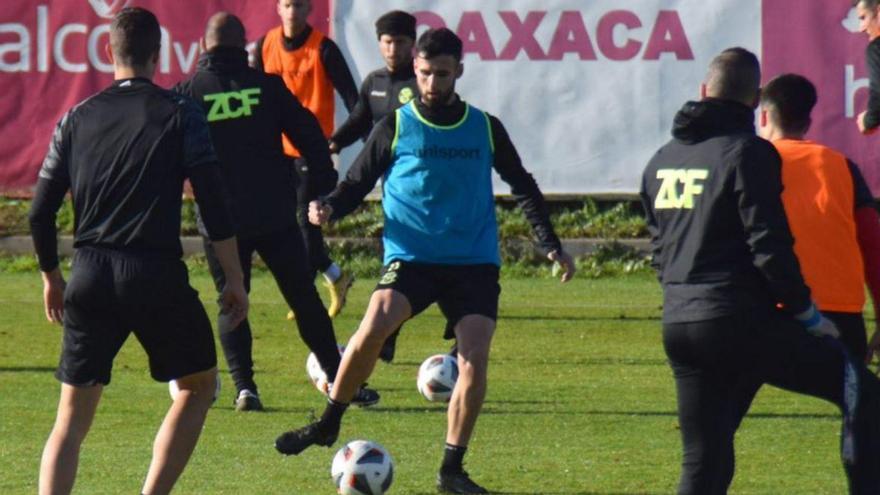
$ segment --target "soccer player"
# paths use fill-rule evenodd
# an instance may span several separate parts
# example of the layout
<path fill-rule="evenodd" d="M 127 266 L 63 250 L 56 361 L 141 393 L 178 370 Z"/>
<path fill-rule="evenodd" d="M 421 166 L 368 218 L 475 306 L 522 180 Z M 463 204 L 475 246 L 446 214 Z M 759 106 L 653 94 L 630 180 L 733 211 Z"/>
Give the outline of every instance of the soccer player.
<path fill-rule="evenodd" d="M 200 56 L 196 75 L 174 88 L 201 103 L 207 115 L 210 129 L 227 187 L 238 241 L 238 256 L 244 271 L 245 288 L 250 288 L 251 260 L 255 250 L 267 265 L 287 303 L 294 309 L 301 338 L 318 359 L 330 382 L 335 379 L 340 359 L 332 324 L 312 281 L 314 275 L 309 267 L 301 232 L 296 219 L 296 179 L 282 151 L 281 134 L 297 146 L 310 164 L 311 171 L 302 177 L 310 182 L 308 189 L 324 195 L 336 187 L 337 177 L 323 135 L 316 119 L 286 88 L 281 78 L 248 67 L 244 26 L 237 17 L 221 11 L 210 18 L 205 35 L 205 52 Z M 238 411 L 262 410 L 263 406 L 253 377 L 252 332 L 247 319 L 235 328 L 219 328 L 220 339 L 236 388 L 235 406 Z M 204 241 L 206 257 L 218 291 L 222 291 L 225 284 L 224 274 L 217 260 L 214 243 L 205 236 Z M 362 406 L 375 404 L 380 398 L 375 391 L 362 388 L 353 401 Z"/>
<path fill-rule="evenodd" d="M 330 139 L 330 151 L 336 153 L 354 143 L 358 139 L 368 135 L 374 125 L 401 106 L 406 104 L 419 94 L 413 67 L 413 49 L 416 37 L 416 18 L 410 14 L 396 9 L 385 14 L 376 20 L 375 25 L 379 47 L 385 66 L 368 74 L 361 86 L 357 102 L 346 121 L 335 131 Z"/>
<path fill-rule="evenodd" d="M 841 340 L 854 357 L 868 359 L 865 324 L 862 316 L 866 279 L 874 302 L 875 314 L 880 314 L 880 223 L 871 193 L 857 167 L 838 151 L 805 139 L 811 123 L 810 114 L 817 101 L 816 88 L 807 78 L 794 74 L 786 74 L 775 78 L 762 88 L 759 135 L 774 144 L 782 159 L 783 202 L 794 239 L 794 250 L 798 258 L 803 276 L 820 311 L 833 322 L 841 334 Z"/>
<path fill-rule="evenodd" d="M 843 413 L 841 452 L 852 493 L 880 493 L 878 418 L 880 411 L 880 383 L 860 361 L 852 359 L 835 338 L 839 334 L 833 323 L 819 313 L 801 276 L 781 198 L 781 161 L 772 144 L 754 135 L 754 113 L 759 97 L 760 69 L 756 56 L 741 47 L 722 51 L 710 64 L 701 101 L 687 102 L 675 116 L 672 139 L 653 156 L 643 174 L 641 195 L 652 240 L 653 260 L 663 291 L 663 342 L 675 379 L 684 456 L 678 494 L 725 494 L 734 474 L 734 434 L 757 383 L 766 383 L 828 400 L 839 406 Z"/>
<path fill-rule="evenodd" d="M 194 289 L 190 287 L 179 238 L 183 181 L 189 178 L 226 280 L 220 299 L 225 317 L 234 325 L 246 316 L 248 303 L 233 231 L 222 193 L 223 182 L 203 112 L 193 101 L 158 87 L 151 82 L 160 55 L 160 26 L 154 14 L 141 8 L 124 8 L 111 23 L 108 55 L 114 66 L 114 84 L 75 106 L 59 121 L 40 172 L 30 216 L 32 235 L 44 282 L 44 302 L 48 320 L 63 323 L 64 333 L 60 362 L 56 376 L 62 383 L 56 421 L 43 452 L 39 482 L 41 494 L 70 493 L 75 480 L 80 446 L 90 427 L 104 386 L 110 383 L 113 358 L 133 331 L 148 355 L 152 377 L 159 382 L 176 379 L 180 390 L 158 431 L 153 448 L 153 457 L 141 494 L 169 494 L 194 449 L 215 393 L 216 355 L 210 323 Z M 66 286 L 58 262 L 55 221 L 57 211 L 69 189 L 74 207 L 76 251 L 70 281 Z"/>
<path fill-rule="evenodd" d="M 311 445 L 331 446 L 339 434 L 342 417 L 359 383 L 370 376 L 385 338 L 405 321 L 419 313 L 436 300 L 447 319 L 446 338 L 457 338 L 460 375 L 448 408 L 446 444 L 436 486 L 444 493 L 488 493 L 463 471 L 463 458 L 485 397 L 489 352 L 497 315 L 500 261 L 491 177 L 493 167 L 510 186 L 550 260 L 557 261 L 565 268 L 562 281 L 570 280 L 575 270 L 571 257 L 563 251 L 547 215 L 542 195 L 534 179 L 524 168 L 501 121 L 462 101 L 455 92 L 455 82 L 463 73 L 461 40 L 449 29 L 428 29 L 417 42 L 415 65 L 420 97 L 379 122 L 344 180 L 325 200 L 310 203 L 310 219 L 318 225 L 352 212 L 383 175 L 384 243 L 384 268 L 359 329 L 350 340 L 326 409 L 319 420 L 298 430 L 284 433 L 276 441 L 276 449 L 285 454 L 298 454 Z"/>
<path fill-rule="evenodd" d="M 856 9 L 860 31 L 866 34 L 870 40 L 866 50 L 866 63 L 869 74 L 869 97 L 867 109 L 859 114 L 856 119 L 859 130 L 862 134 L 873 134 L 880 125 L 880 0 L 854 0 L 853 5 Z"/>
<path fill-rule="evenodd" d="M 312 9 L 311 0 L 277 0 L 276 8 L 282 23 L 257 41 L 255 53 L 255 64 L 257 68 L 271 74 L 280 75 L 289 89 L 300 102 L 317 117 L 326 140 L 333 131 L 335 109 L 334 90 L 338 92 L 347 110 L 351 112 L 357 101 L 357 89 L 351 73 L 339 48 L 332 40 L 308 24 L 307 18 Z M 285 154 L 291 157 L 301 181 L 297 190 L 299 218 L 313 275 L 317 271 L 322 271 L 331 300 L 327 311 L 332 318 L 339 314 L 345 304 L 348 291 L 354 280 L 352 274 L 343 271 L 328 256 L 321 229 L 308 222 L 308 202 L 318 197 L 318 192 L 309 189 L 308 173 L 311 165 L 296 146 L 285 136 L 283 140 Z M 287 315 L 289 319 L 295 318 L 293 311 Z"/>
<path fill-rule="evenodd" d="M 387 13 L 378 18 L 375 24 L 380 52 L 385 62 L 385 66 L 370 73 L 362 83 L 358 101 L 348 118 L 336 131 L 330 139 L 330 151 L 336 154 L 363 136 L 367 136 L 376 123 L 418 95 L 418 91 L 413 64 L 413 49 L 416 37 L 416 18 L 410 14 L 396 9 Z M 386 362 L 392 362 L 395 353 L 399 329 L 389 336 L 380 353 L 380 359 Z"/>

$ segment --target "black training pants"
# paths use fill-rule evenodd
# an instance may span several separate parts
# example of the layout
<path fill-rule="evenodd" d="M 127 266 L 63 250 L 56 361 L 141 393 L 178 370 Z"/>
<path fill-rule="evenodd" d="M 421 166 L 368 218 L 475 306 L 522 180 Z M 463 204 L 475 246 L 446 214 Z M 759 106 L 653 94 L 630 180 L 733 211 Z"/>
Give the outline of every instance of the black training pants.
<path fill-rule="evenodd" d="M 252 238 L 238 239 L 239 258 L 244 272 L 245 288 L 250 291 L 252 256 L 256 250 L 273 275 L 286 302 L 294 311 L 300 336 L 309 349 L 314 352 L 330 381 L 334 381 L 339 366 L 340 358 L 332 323 L 314 285 L 313 275 L 308 266 L 299 228 L 295 225 L 283 230 Z M 237 328 L 231 331 L 220 331 L 221 344 L 237 390 L 248 389 L 257 392 L 253 378 L 252 333 L 248 320 L 244 320 Z M 204 244 L 207 259 L 218 293 L 225 286 L 225 279 L 212 245 L 206 238 Z"/>
<path fill-rule="evenodd" d="M 663 343 L 676 379 L 679 419 L 684 450 L 681 477 L 678 491 L 680 495 L 713 495 L 726 493 L 734 472 L 734 434 L 758 389 L 765 383 L 827 400 L 841 407 L 844 421 L 841 450 L 850 485 L 850 492 L 856 494 L 880 494 L 880 382 L 865 368 L 860 359 L 851 359 L 840 343 L 828 337 L 820 338 L 811 336 L 793 319 L 780 312 L 770 310 L 766 312 L 744 312 L 739 315 L 698 322 L 663 324 Z"/>

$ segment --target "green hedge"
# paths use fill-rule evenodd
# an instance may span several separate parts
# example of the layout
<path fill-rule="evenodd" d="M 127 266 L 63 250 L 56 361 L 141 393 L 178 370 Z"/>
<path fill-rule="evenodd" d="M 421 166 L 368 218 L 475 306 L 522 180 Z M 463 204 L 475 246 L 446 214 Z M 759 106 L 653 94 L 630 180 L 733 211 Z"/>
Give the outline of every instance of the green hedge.
<path fill-rule="evenodd" d="M 552 221 L 560 238 L 598 238 L 613 239 L 636 238 L 646 236 L 646 230 L 640 207 L 631 202 L 615 202 L 599 203 L 591 199 L 573 202 L 548 203 Z M 325 228 L 325 233 L 328 237 L 377 238 L 381 236 L 383 220 L 380 202 L 371 201 L 364 204 L 351 214 Z M 501 239 L 532 239 L 531 228 L 522 212 L 510 200 L 499 200 L 496 207 Z M 0 199 L 0 235 L 27 235 L 29 231 L 27 215 L 30 205 L 29 200 L 13 199 Z M 182 215 L 182 235 L 197 235 L 193 200 L 184 200 Z M 67 199 L 58 215 L 58 227 L 62 234 L 72 234 L 73 220 L 71 204 Z"/>
<path fill-rule="evenodd" d="M 588 199 L 582 201 L 554 202 L 548 203 L 552 221 L 560 238 L 593 238 L 608 239 L 608 244 L 600 246 L 595 252 L 578 260 L 579 276 L 593 278 L 635 273 L 650 273 L 646 255 L 612 241 L 616 239 L 638 238 L 647 235 L 640 207 L 632 202 L 601 203 Z M 504 275 L 521 276 L 550 275 L 551 265 L 522 240 L 532 238 L 532 231 L 522 212 L 510 200 L 499 200 L 496 207 L 499 226 Z M 377 238 L 381 236 L 383 222 L 381 204 L 377 202 L 367 202 L 351 214 L 325 228 L 325 236 L 340 238 Z M 375 277 L 381 267 L 377 248 L 345 241 L 331 244 L 331 258 L 360 277 Z M 0 198 L 0 235 L 29 235 L 27 217 L 30 201 Z M 36 271 L 38 267 L 32 256 L 0 256 L 0 272 L 13 272 Z M 182 214 L 182 235 L 197 235 L 193 201 L 185 199 Z M 58 225 L 60 233 L 70 235 L 73 228 L 72 208 L 69 200 L 63 204 L 58 216 Z M 192 271 L 208 271 L 203 256 L 197 255 L 186 259 Z M 258 259 L 255 263 L 255 270 L 265 270 Z"/>

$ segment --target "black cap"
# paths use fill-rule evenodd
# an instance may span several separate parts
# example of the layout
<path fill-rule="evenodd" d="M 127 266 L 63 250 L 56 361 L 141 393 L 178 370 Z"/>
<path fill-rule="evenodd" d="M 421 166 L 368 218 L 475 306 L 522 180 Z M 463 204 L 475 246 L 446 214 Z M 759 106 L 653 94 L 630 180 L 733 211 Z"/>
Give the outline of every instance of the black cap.
<path fill-rule="evenodd" d="M 416 18 L 410 14 L 406 12 L 398 10 L 394 10 L 387 13 L 378 18 L 375 24 L 377 37 L 378 38 L 385 34 L 393 36 L 398 36 L 400 35 L 407 36 L 415 40 L 416 36 Z"/>

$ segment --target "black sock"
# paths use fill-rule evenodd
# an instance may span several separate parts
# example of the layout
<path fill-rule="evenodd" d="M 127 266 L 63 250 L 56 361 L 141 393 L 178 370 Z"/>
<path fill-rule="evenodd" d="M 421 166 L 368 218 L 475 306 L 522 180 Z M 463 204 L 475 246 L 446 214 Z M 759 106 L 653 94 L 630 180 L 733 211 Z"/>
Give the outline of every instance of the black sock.
<path fill-rule="evenodd" d="M 467 447 L 458 446 L 446 443 L 444 451 L 444 455 L 440 470 L 443 473 L 457 473 L 463 471 L 463 458 L 466 452 Z"/>
<path fill-rule="evenodd" d="M 328 403 L 319 421 L 325 431 L 338 431 L 340 428 L 342 417 L 349 405 L 350 404 L 338 402 L 328 397 Z"/>

